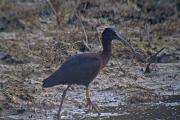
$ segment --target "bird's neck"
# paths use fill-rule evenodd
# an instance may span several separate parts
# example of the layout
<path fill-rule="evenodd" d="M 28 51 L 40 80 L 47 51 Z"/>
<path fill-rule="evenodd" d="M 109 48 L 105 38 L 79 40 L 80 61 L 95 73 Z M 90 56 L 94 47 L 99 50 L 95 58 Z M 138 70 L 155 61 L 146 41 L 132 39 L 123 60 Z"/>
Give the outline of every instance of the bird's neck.
<path fill-rule="evenodd" d="M 110 58 L 112 53 L 111 46 L 111 41 L 109 40 L 104 40 L 104 38 L 102 42 L 103 48 L 103 50 L 101 54 L 102 63 L 102 67 L 104 67 L 108 62 Z"/>
<path fill-rule="evenodd" d="M 108 37 L 104 37 L 103 35 L 102 39 L 103 53 L 107 54 L 111 54 L 112 50 L 111 49 L 111 45 L 112 39 L 111 41 Z"/>

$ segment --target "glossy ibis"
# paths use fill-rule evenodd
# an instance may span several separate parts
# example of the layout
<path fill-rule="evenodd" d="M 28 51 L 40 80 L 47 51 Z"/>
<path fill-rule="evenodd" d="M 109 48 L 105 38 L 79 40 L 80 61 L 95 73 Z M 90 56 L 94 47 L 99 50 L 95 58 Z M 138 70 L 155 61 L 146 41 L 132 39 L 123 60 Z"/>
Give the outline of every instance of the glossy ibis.
<path fill-rule="evenodd" d="M 64 98 L 69 87 L 73 84 L 84 85 L 86 88 L 86 92 L 87 106 L 91 106 L 100 116 L 100 113 L 96 106 L 91 102 L 90 95 L 88 87 L 89 85 L 92 81 L 98 74 L 101 69 L 105 67 L 110 58 L 112 53 L 111 46 L 111 41 L 114 40 L 118 40 L 122 42 L 123 44 L 128 46 L 131 47 L 131 46 L 128 41 L 127 41 L 120 36 L 113 28 L 105 28 L 102 34 L 102 39 L 103 51 L 96 53 L 85 53 L 76 55 L 71 57 L 64 62 L 61 67 L 50 76 L 46 79 L 43 82 L 43 87 L 51 87 L 57 85 L 63 84 L 67 84 L 68 85 L 66 89 L 64 90 L 58 112 L 58 117 L 60 117 L 60 114 Z"/>

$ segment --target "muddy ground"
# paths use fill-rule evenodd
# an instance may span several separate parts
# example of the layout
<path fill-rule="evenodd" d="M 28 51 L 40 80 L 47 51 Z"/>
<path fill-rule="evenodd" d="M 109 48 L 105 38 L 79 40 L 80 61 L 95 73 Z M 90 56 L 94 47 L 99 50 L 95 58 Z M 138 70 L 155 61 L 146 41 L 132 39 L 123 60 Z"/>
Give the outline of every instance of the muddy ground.
<path fill-rule="evenodd" d="M 165 48 L 158 56 L 154 63 L 150 65 L 150 73 L 144 73 L 147 64 L 139 60 L 135 60 L 132 53 L 129 49 L 118 42 L 113 42 L 113 55 L 107 66 L 103 69 L 94 81 L 90 85 L 90 89 L 92 93 L 92 100 L 99 108 L 102 114 L 99 117 L 96 112 L 85 107 L 85 90 L 84 86 L 75 85 L 70 88 L 64 101 L 62 112 L 62 119 L 72 119 L 93 120 L 95 119 L 108 120 L 180 120 L 180 26 L 179 2 L 171 0 L 154 0 L 148 2 L 143 0 L 137 1 L 133 0 L 128 1 L 114 1 L 103 0 L 98 2 L 94 0 L 90 1 L 68 1 L 59 3 L 55 0 L 51 1 L 53 7 L 59 17 L 56 16 L 48 2 L 42 1 L 24 1 L 18 0 L 14 1 L 4 0 L 0 4 L 0 75 L 0 120 L 50 120 L 55 119 L 62 93 L 66 86 L 62 85 L 46 89 L 42 88 L 42 81 L 56 70 L 65 60 L 69 56 L 86 52 L 96 52 L 102 50 L 100 41 L 102 29 L 107 26 L 113 26 L 127 39 L 148 56 L 165 47 Z"/>

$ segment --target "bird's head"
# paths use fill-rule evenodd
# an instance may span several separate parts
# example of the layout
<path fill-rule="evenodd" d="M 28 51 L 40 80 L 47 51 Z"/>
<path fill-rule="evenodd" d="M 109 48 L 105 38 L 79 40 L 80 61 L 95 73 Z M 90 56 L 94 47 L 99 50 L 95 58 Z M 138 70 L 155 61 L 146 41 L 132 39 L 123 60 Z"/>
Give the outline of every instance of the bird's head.
<path fill-rule="evenodd" d="M 106 28 L 105 28 L 102 34 L 102 38 L 108 40 L 120 40 L 120 35 L 112 28 L 108 28 L 110 27 Z"/>
<path fill-rule="evenodd" d="M 129 42 L 122 37 L 119 33 L 112 28 L 108 27 L 109 28 L 105 28 L 102 34 L 102 39 L 105 40 L 111 41 L 114 40 L 118 40 L 124 44 L 125 45 L 131 48 L 132 49 L 133 49 Z"/>

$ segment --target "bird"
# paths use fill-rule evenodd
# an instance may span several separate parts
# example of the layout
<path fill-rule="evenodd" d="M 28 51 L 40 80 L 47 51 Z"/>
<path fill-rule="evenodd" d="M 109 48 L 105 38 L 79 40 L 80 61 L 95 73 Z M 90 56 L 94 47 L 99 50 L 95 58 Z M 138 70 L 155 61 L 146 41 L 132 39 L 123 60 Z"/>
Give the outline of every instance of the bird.
<path fill-rule="evenodd" d="M 133 49 L 129 42 L 122 37 L 114 28 L 108 27 L 103 30 L 102 35 L 102 42 L 103 50 L 99 52 L 95 53 L 85 53 L 77 54 L 68 58 L 54 73 L 44 80 L 43 81 L 43 85 L 41 85 L 45 88 L 52 87 L 58 85 L 67 85 L 66 89 L 63 91 L 62 96 L 60 103 L 58 112 L 57 115 L 59 119 L 60 115 L 64 99 L 69 88 L 74 84 L 81 85 L 85 86 L 86 90 L 86 98 L 87 102 L 86 106 L 92 107 L 98 114 L 99 115 L 101 114 L 96 106 L 92 103 L 89 89 L 89 85 L 96 77 L 100 71 L 100 70 L 104 68 L 108 62 L 112 54 L 112 50 L 111 46 L 112 40 L 118 40 L 124 44 L 124 45 L 129 47 Z"/>

